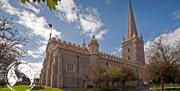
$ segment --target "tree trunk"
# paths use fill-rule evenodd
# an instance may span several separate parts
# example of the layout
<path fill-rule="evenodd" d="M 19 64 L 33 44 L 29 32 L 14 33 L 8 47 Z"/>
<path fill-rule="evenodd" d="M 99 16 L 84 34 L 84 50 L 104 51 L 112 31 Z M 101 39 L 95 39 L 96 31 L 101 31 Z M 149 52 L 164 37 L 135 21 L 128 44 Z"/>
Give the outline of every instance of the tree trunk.
<path fill-rule="evenodd" d="M 124 89 L 125 86 L 125 81 L 123 79 L 122 83 Z"/>
<path fill-rule="evenodd" d="M 162 78 L 161 79 L 161 91 L 164 91 L 164 82 Z"/>
<path fill-rule="evenodd" d="M 112 81 L 112 87 L 114 87 L 114 81 Z"/>
<path fill-rule="evenodd" d="M 109 83 L 107 81 L 106 83 L 106 87 L 108 88 L 109 87 Z"/>

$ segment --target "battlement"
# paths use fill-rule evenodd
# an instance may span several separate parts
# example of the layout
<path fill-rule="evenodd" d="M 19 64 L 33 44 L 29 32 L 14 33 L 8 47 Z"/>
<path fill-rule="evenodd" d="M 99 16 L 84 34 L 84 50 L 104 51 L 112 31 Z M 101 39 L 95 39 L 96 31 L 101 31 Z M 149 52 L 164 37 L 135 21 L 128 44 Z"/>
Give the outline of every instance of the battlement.
<path fill-rule="evenodd" d="M 99 55 L 100 57 L 105 59 L 114 61 L 124 64 L 136 66 L 139 64 L 135 61 L 124 60 L 120 57 L 109 54 L 108 53 L 100 52 Z"/>
<path fill-rule="evenodd" d="M 89 51 L 87 47 L 82 47 L 84 46 L 80 45 L 70 42 L 59 39 L 53 38 L 48 42 L 51 44 L 55 45 L 60 48 L 73 51 L 85 54 L 89 54 Z M 118 62 L 124 64 L 136 66 L 139 65 L 136 61 L 132 61 L 131 59 L 131 61 L 127 60 L 124 60 L 123 58 L 110 54 L 102 52 L 99 52 L 99 54 L 100 58 L 101 58 L 112 61 Z"/>
<path fill-rule="evenodd" d="M 121 58 L 107 53 L 101 52 L 100 53 L 100 57 L 106 59 L 110 60 L 119 61 L 121 60 Z"/>
<path fill-rule="evenodd" d="M 88 48 L 86 47 L 84 47 L 80 45 L 70 42 L 59 39 L 53 38 L 50 40 L 50 43 L 54 44 L 52 43 L 58 44 L 58 47 L 61 48 L 74 51 L 82 53 L 89 53 Z"/>

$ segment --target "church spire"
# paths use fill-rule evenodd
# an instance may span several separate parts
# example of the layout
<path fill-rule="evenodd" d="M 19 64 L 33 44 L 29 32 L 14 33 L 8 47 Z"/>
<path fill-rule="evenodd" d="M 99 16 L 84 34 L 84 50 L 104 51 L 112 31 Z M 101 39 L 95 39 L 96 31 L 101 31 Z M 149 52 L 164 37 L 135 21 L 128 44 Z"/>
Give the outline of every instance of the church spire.
<path fill-rule="evenodd" d="M 134 18 L 133 11 L 131 3 L 131 0 L 129 3 L 128 17 L 128 38 L 137 37 L 138 35 L 136 28 L 135 19 Z"/>

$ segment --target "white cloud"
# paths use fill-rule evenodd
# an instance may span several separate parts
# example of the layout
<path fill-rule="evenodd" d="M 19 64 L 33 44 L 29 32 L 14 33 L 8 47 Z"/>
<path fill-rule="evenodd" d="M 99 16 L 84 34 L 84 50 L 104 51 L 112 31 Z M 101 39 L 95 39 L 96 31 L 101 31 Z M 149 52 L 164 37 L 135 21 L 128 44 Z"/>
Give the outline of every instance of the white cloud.
<path fill-rule="evenodd" d="M 48 24 L 45 18 L 43 17 L 39 17 L 35 14 L 24 10 L 25 11 L 22 11 L 20 16 L 18 16 L 19 18 L 20 19 L 16 22 L 22 25 L 31 30 L 31 34 L 32 33 L 37 36 L 39 36 L 45 40 L 48 40 L 49 39 L 50 27 L 49 29 Z M 61 33 L 54 29 L 52 29 L 53 35 L 53 36 L 58 35 L 62 34 Z M 30 17 L 32 18 L 29 18 Z"/>
<path fill-rule="evenodd" d="M 41 70 L 43 66 L 43 62 L 39 62 L 33 63 L 31 62 L 27 63 L 27 61 L 23 60 L 21 60 L 21 62 L 26 63 L 29 65 L 30 65 L 30 66 L 32 69 L 33 73 L 35 76 L 35 78 L 39 78 Z"/>
<path fill-rule="evenodd" d="M 150 55 L 147 53 L 147 49 L 153 44 L 153 41 L 157 41 L 160 37 L 163 37 L 164 40 L 161 42 L 165 43 L 174 44 L 172 43 L 178 40 L 180 40 L 180 27 L 177 27 L 174 31 L 166 34 L 162 34 L 155 38 L 151 41 L 147 41 L 144 46 L 145 53 L 145 57 L 147 61 L 148 60 L 147 55 Z M 173 46 L 173 45 L 172 44 L 172 46 Z"/>
<path fill-rule="evenodd" d="M 17 9 L 12 6 L 11 5 L 9 2 L 9 0 L 1 0 L 0 3 L 0 9 L 12 15 L 19 15 L 19 13 Z"/>
<path fill-rule="evenodd" d="M 34 57 L 32 58 L 37 58 L 41 57 L 41 54 L 37 53 L 39 52 L 35 50 L 28 50 L 27 52 L 27 56 Z"/>
<path fill-rule="evenodd" d="M 40 17 L 36 15 L 36 13 L 29 11 L 25 9 L 22 9 L 21 11 L 17 8 L 13 7 L 10 3 L 9 0 L 4 0 L 0 1 L 0 2 L 2 5 L 0 9 L 6 12 L 7 13 L 8 13 L 17 17 L 18 19 L 17 23 L 21 24 L 22 25 L 31 30 L 33 30 L 29 32 L 32 33 L 43 38 L 44 40 L 48 40 L 49 35 L 50 31 L 50 29 L 49 29 L 47 20 L 43 17 Z M 53 36 L 59 35 L 62 33 L 54 29 L 52 31 L 54 35 Z M 32 9 L 34 11 L 38 11 L 38 9 L 37 9 L 31 5 L 28 5 L 30 9 Z"/>
<path fill-rule="evenodd" d="M 41 70 L 43 66 L 43 62 L 39 62 L 37 63 L 29 63 L 27 64 L 31 65 L 33 72 L 34 70 L 35 78 L 39 78 L 41 71 Z"/>
<path fill-rule="evenodd" d="M 57 12 L 57 16 L 62 20 L 66 20 L 68 22 L 74 22 L 78 19 L 78 15 L 77 14 L 78 10 L 77 6 L 74 1 L 75 0 L 64 0 L 60 1 L 56 7 Z"/>
<path fill-rule="evenodd" d="M 120 45 L 119 47 L 115 47 L 115 50 L 113 51 L 112 52 L 113 55 L 120 56 L 121 58 L 122 48 Z"/>
<path fill-rule="evenodd" d="M 122 48 L 121 46 L 118 50 L 118 52 L 122 52 Z"/>
<path fill-rule="evenodd" d="M 30 37 L 35 37 L 35 36 L 39 37 L 38 43 L 39 41 L 40 45 L 33 45 L 37 48 L 33 49 L 31 49 L 27 51 L 27 54 L 32 57 L 38 59 L 42 59 L 43 57 L 43 53 L 44 53 L 46 48 L 47 42 L 49 38 L 50 28 L 49 30 L 47 19 L 43 17 L 36 15 L 39 13 L 39 9 L 36 8 L 31 5 L 30 5 L 26 8 L 20 10 L 19 8 L 14 7 L 10 4 L 9 0 L 1 0 L 0 3 L 0 10 L 1 10 L 7 13 L 16 17 L 17 17 L 17 21 L 16 22 L 21 25 L 26 27 L 26 28 L 30 30 L 25 30 L 29 33 Z M 32 65 L 34 72 L 35 70 L 36 77 L 39 77 L 40 71 L 42 67 L 42 62 L 38 62 L 40 63 L 30 63 L 30 65 Z M 52 36 L 59 36 L 59 38 L 61 34 L 62 33 L 53 28 L 52 30 L 53 34 Z M 32 60 L 28 62 L 35 61 L 33 60 Z M 38 40 L 33 41 L 35 42 Z M 33 44 L 35 44 L 34 42 Z M 28 61 L 27 59 L 26 61 Z"/>
<path fill-rule="evenodd" d="M 107 30 L 102 30 L 104 31 L 101 31 L 95 35 L 96 39 L 102 39 L 105 34 L 106 34 Z"/>
<path fill-rule="evenodd" d="M 106 33 L 107 31 L 107 29 L 104 29 L 104 25 L 100 17 L 100 15 L 96 8 L 94 8 L 88 7 L 88 9 L 87 7 L 83 13 L 79 15 L 79 20 L 80 28 L 83 30 L 81 31 L 83 34 L 87 34 L 89 36 L 95 35 L 96 38 L 100 40 L 100 38 L 101 40 Z"/>
<path fill-rule="evenodd" d="M 167 38 L 165 39 L 167 40 L 163 40 L 167 43 L 171 43 L 177 40 L 180 40 L 180 27 L 178 27 L 173 31 L 175 32 L 171 32 L 167 34 L 162 34 L 154 39 L 153 41 L 156 41 L 160 38 L 160 36 Z M 150 47 L 148 46 L 153 42 L 151 41 L 148 41 L 146 42 L 144 47 L 146 48 Z"/>
<path fill-rule="evenodd" d="M 74 0 L 63 0 L 60 2 L 59 3 L 56 8 L 57 10 L 57 16 L 61 19 L 59 20 L 67 21 L 69 23 L 73 23 L 71 22 L 77 23 L 79 28 L 82 30 L 80 34 L 82 33 L 88 35 L 86 36 L 91 36 L 93 34 L 97 36 L 98 36 L 99 39 L 104 37 L 97 33 L 103 33 L 105 34 L 106 32 L 102 30 L 106 30 L 101 28 L 104 26 L 104 25 L 102 21 L 101 20 L 100 15 L 96 8 L 93 8 L 89 7 L 84 9 L 77 6 Z M 102 31 L 104 32 L 99 32 Z"/>
<path fill-rule="evenodd" d="M 178 10 L 174 12 L 174 16 L 176 17 L 173 18 L 177 19 L 180 19 L 180 9 L 178 9 Z"/>
<path fill-rule="evenodd" d="M 100 0 L 106 4 L 109 4 L 107 5 L 111 4 L 113 0 Z"/>
<path fill-rule="evenodd" d="M 31 11 L 36 14 L 39 14 L 40 13 L 40 9 L 36 8 L 36 7 L 29 3 L 25 3 L 27 4 L 21 4 L 23 7 Z"/>
<path fill-rule="evenodd" d="M 84 30 L 83 33 L 89 33 L 87 32 L 91 33 L 94 33 L 100 29 L 103 25 L 103 24 L 100 17 L 98 16 L 100 16 L 98 12 L 97 13 L 97 9 L 93 8 L 86 8 L 85 12 L 82 14 L 80 14 L 80 22 L 79 20 L 80 24 L 80 27 Z"/>

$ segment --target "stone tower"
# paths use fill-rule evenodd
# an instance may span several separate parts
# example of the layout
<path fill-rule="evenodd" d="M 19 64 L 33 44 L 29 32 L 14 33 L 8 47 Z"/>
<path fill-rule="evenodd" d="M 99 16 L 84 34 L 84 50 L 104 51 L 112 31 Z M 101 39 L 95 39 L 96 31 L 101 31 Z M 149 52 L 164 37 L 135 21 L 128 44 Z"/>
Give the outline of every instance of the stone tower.
<path fill-rule="evenodd" d="M 99 45 L 97 40 L 96 40 L 94 35 L 93 35 L 88 46 L 89 46 L 89 47 L 90 54 L 98 54 L 99 50 Z"/>
<path fill-rule="evenodd" d="M 123 38 L 122 47 L 122 56 L 124 60 L 132 61 L 137 63 L 141 65 L 144 65 L 145 64 L 144 51 L 144 43 L 142 35 L 140 37 L 138 34 L 135 21 L 133 13 L 133 8 L 132 10 L 131 2 L 129 3 L 128 18 L 128 30 L 127 37 L 125 38 Z"/>

